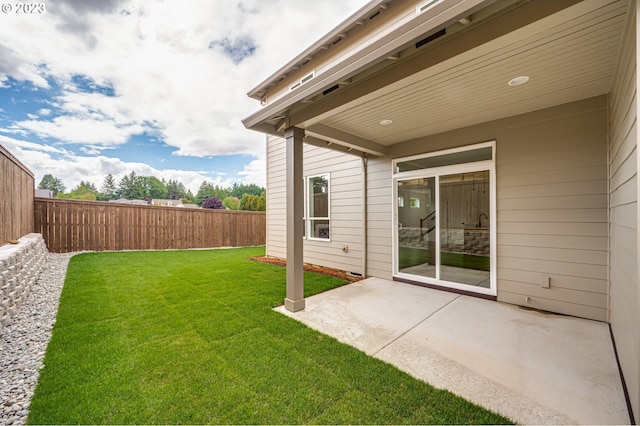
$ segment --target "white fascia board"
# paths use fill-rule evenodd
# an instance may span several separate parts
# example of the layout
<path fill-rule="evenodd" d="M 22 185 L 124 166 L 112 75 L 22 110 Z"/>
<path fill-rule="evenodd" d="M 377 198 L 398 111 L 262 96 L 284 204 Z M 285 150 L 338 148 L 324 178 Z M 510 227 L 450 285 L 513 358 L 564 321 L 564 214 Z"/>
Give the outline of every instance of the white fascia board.
<path fill-rule="evenodd" d="M 246 128 L 252 128 L 257 125 L 275 115 L 281 114 L 296 103 L 315 95 L 360 71 L 365 69 L 382 61 L 414 40 L 431 31 L 439 29 L 492 3 L 497 0 L 442 0 L 446 8 L 443 12 L 435 13 L 434 9 L 418 15 L 413 19 L 389 32 L 377 40 L 367 42 L 362 49 L 355 53 L 349 58 L 337 64 L 331 69 L 327 70 L 299 89 L 284 96 L 259 110 L 242 121 Z"/>
<path fill-rule="evenodd" d="M 269 86 L 277 81 L 281 76 L 290 72 L 293 67 L 302 62 L 306 58 L 314 55 L 325 46 L 333 41 L 337 37 L 344 32 L 355 25 L 357 21 L 379 9 L 381 5 L 389 2 L 391 0 L 372 0 L 365 5 L 346 19 L 340 24 L 305 50 L 258 85 L 247 93 L 249 97 L 260 100 L 258 93 L 266 90 Z"/>

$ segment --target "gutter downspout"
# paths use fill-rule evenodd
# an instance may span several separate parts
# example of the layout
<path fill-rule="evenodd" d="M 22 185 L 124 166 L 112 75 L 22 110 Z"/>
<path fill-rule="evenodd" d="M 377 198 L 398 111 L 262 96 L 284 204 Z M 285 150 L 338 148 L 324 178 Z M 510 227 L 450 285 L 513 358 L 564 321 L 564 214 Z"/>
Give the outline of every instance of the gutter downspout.
<path fill-rule="evenodd" d="M 367 246 L 368 242 L 367 233 L 368 209 L 367 202 L 367 160 L 366 154 L 361 157 L 362 181 L 362 277 L 366 279 L 367 273 L 368 251 Z"/>

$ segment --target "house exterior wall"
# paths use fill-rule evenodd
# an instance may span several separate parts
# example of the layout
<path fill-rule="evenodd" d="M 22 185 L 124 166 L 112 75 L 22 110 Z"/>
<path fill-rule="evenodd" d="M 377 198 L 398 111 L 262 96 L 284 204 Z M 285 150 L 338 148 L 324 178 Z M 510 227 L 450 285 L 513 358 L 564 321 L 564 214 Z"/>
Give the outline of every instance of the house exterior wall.
<path fill-rule="evenodd" d="M 520 305 L 604 321 L 608 319 L 608 257 L 607 98 L 602 96 L 419 139 L 391 147 L 393 159 L 496 139 L 498 300 Z M 391 278 L 391 187 L 391 160 L 370 160 L 369 167 L 369 267 L 368 274 Z M 541 288 L 542 276 L 551 276 L 551 289 Z"/>
<path fill-rule="evenodd" d="M 539 309 L 610 322 L 636 419 L 640 414 L 640 289 L 638 281 L 640 273 L 640 244 L 637 233 L 640 223 L 637 201 L 640 196 L 637 173 L 640 162 L 637 119 L 637 58 L 636 43 L 640 34 L 636 25 L 636 13 L 640 0 L 630 1 L 630 11 L 610 94 L 607 79 L 601 79 L 604 84 L 600 96 L 417 139 L 389 147 L 390 158 L 371 158 L 367 160 L 366 183 L 366 241 L 367 275 L 392 279 L 393 216 L 392 159 L 496 140 L 497 204 L 497 262 L 498 300 Z M 324 154 L 325 149 L 309 148 L 305 155 L 305 163 L 320 164 L 322 168 L 343 166 L 345 193 L 354 190 L 356 184 L 347 180 L 349 163 L 340 153 Z M 304 261 L 351 270 L 339 265 L 348 263 L 334 253 L 335 246 L 329 252 L 316 247 L 316 242 L 306 241 Z M 284 220 L 278 216 L 279 201 L 272 198 L 273 231 L 269 230 L 270 246 L 267 253 L 283 257 L 284 246 L 278 246 L 286 231 Z M 274 142 L 273 163 L 284 162 L 284 150 Z M 332 228 L 339 229 L 343 221 L 332 212 Z M 352 164 L 353 175 L 359 178 L 360 162 Z M 363 214 L 355 200 L 348 208 Z M 550 289 L 542 288 L 545 277 L 550 277 Z M 355 231 L 360 228 L 352 223 L 343 227 Z M 305 171 L 305 176 L 329 170 Z M 279 175 L 273 170 L 273 182 L 277 183 Z M 306 122 L 298 116 L 293 125 Z M 280 185 L 272 191 L 284 191 L 285 185 Z M 350 199 L 357 200 L 363 196 L 359 193 Z"/>
<path fill-rule="evenodd" d="M 392 215 L 393 211 L 392 196 L 392 165 L 389 159 L 372 158 L 368 160 L 367 175 L 367 275 L 388 279 L 392 279 L 392 237 Z"/>
<path fill-rule="evenodd" d="M 393 146 L 391 150 L 393 159 L 496 139 L 498 300 L 545 310 L 604 321 L 608 321 L 608 235 L 607 96 L 589 99 L 465 128 Z M 321 148 L 306 146 L 305 151 L 305 175 L 331 172 L 332 242 L 305 241 L 305 262 L 361 273 L 361 166 L 359 158 Z M 367 160 L 367 275 L 390 279 L 392 274 L 392 167 L 390 158 L 372 158 Z M 268 256 L 284 257 L 284 141 L 270 136 L 268 143 Z M 551 289 L 541 288 L 543 276 L 550 276 Z M 349 245 L 349 253 L 341 253 L 343 244 Z"/>
<path fill-rule="evenodd" d="M 356 156 L 314 146 L 304 145 L 304 166 L 305 188 L 307 184 L 307 177 L 326 173 L 330 174 L 330 241 L 323 241 L 304 239 L 304 262 L 325 266 L 359 274 L 363 273 L 362 250 L 364 229 L 362 204 L 363 190 L 362 160 Z M 286 206 L 285 195 L 286 188 L 285 175 L 285 139 L 268 135 L 267 140 L 267 255 L 280 258 L 286 258 L 286 225 L 285 210 Z M 342 250 L 344 246 L 348 247 L 347 253 Z"/>
<path fill-rule="evenodd" d="M 638 167 L 637 130 L 637 77 L 635 4 L 632 3 L 618 62 L 613 86 L 609 100 L 610 133 L 609 141 L 610 209 L 610 321 L 619 357 L 636 420 L 640 412 L 640 337 L 638 333 L 640 326 L 640 318 L 638 278 L 638 211 L 637 204 L 638 196 L 637 173 Z"/>

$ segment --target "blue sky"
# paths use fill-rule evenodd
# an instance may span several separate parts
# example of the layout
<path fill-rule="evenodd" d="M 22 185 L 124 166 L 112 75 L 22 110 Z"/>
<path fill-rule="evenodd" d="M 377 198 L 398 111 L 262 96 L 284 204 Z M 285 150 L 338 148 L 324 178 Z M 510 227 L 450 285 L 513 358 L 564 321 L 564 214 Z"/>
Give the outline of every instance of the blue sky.
<path fill-rule="evenodd" d="M 0 13 L 0 143 L 35 173 L 37 184 L 44 174 L 50 173 L 62 179 L 69 190 L 85 179 L 100 187 L 105 176 L 110 173 L 119 178 L 133 171 L 139 174 L 179 180 L 195 193 L 203 179 L 226 187 L 234 182 L 265 184 L 264 136 L 244 129 L 240 120 L 259 108 L 259 103 L 245 96 L 249 90 L 364 4 L 366 0 L 167 0 L 59 0 L 55 2 L 44 1 L 36 13 Z"/>

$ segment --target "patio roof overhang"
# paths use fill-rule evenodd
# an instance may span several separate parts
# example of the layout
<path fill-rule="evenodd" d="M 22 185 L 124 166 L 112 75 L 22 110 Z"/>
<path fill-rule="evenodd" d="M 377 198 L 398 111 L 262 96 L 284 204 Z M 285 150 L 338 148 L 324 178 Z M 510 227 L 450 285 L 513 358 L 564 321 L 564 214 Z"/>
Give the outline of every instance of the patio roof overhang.
<path fill-rule="evenodd" d="M 359 49 L 306 84 L 283 95 L 243 121 L 247 128 L 273 135 L 283 135 L 286 128 L 297 127 L 305 130 L 305 142 L 362 155 L 395 157 L 403 143 L 415 143 L 426 136 L 604 94 L 610 92 L 622 32 L 628 8 L 627 0 L 557 0 L 544 2 L 505 0 L 483 2 L 443 0 L 432 15 L 409 19 L 369 44 L 359 43 Z M 512 78 L 525 75 L 531 78 L 527 84 L 514 87 L 507 84 Z M 408 2 L 400 0 L 384 3 L 389 11 Z M 377 1 L 367 4 L 366 13 L 383 3 Z M 275 84 L 268 80 L 258 87 L 267 90 Z"/>

